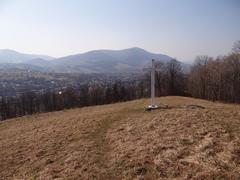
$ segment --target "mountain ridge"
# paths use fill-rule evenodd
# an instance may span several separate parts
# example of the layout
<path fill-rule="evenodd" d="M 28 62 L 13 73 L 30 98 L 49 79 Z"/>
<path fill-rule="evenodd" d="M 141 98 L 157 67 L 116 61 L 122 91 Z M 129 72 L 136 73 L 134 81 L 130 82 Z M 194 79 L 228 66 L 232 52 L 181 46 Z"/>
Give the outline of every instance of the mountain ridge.
<path fill-rule="evenodd" d="M 26 61 L 33 59 L 39 58 L 43 59 L 48 60 L 54 59 L 55 58 L 47 55 L 33 54 L 22 53 L 14 50 L 8 49 L 0 49 L 0 63 L 24 63 Z"/>
<path fill-rule="evenodd" d="M 49 56 L 43 55 L 26 54 L 22 53 L 12 50 L 0 50 L 0 63 L 0 67 L 6 67 L 1 64 L 8 64 L 8 67 L 14 66 L 14 68 L 19 67 L 23 68 L 28 68 L 28 64 L 30 70 L 34 65 L 34 71 L 38 66 L 41 71 L 52 72 L 77 73 L 104 73 L 127 72 L 133 72 L 140 71 L 154 59 L 165 63 L 171 60 L 173 58 L 167 55 L 152 53 L 141 48 L 135 47 L 119 50 L 112 50 L 106 49 L 94 50 L 83 53 L 81 53 L 55 58 Z"/>

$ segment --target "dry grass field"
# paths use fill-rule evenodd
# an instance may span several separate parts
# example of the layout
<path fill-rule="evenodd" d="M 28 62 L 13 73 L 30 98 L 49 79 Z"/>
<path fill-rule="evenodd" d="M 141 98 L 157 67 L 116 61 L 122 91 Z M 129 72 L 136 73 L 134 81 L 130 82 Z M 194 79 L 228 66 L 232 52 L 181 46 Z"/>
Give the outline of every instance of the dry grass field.
<path fill-rule="evenodd" d="M 29 116 L 0 122 L 0 179 L 126 179 L 240 179 L 240 106 L 208 102 L 208 101 L 179 97 L 166 97 L 157 99 L 158 103 L 164 103 L 173 107 L 169 109 L 161 109 L 150 112 L 144 111 L 144 106 L 149 103 L 146 99 L 116 104 L 82 108 Z M 181 108 L 177 106 L 189 104 L 196 104 L 205 107 L 205 109 L 195 108 Z"/>

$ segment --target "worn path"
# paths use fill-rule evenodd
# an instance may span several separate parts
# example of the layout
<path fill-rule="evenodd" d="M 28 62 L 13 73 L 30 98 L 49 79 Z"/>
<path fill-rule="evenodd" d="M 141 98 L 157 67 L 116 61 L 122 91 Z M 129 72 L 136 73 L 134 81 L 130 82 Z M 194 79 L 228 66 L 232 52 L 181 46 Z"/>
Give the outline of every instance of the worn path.
<path fill-rule="evenodd" d="M 0 179 L 116 179 L 162 179 L 171 178 L 184 179 L 191 178 L 195 179 L 230 178 L 235 179 L 240 178 L 240 106 L 215 103 L 188 98 L 174 97 L 158 98 L 158 102 L 170 105 L 175 108 L 158 110 L 146 113 L 142 108 L 149 102 L 145 100 L 140 100 L 124 103 L 76 109 L 37 115 L 10 120 L 0 123 Z M 177 108 L 180 105 L 187 105 L 190 104 L 202 105 L 206 109 L 199 109 Z"/>

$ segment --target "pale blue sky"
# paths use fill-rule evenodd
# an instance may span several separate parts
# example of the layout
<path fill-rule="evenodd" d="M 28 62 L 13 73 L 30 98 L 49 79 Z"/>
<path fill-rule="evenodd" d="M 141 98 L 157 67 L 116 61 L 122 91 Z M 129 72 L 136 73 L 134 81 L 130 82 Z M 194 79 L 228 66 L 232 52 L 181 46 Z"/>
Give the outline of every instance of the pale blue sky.
<path fill-rule="evenodd" d="M 198 55 L 208 55 L 212 56 L 223 55 L 229 53 L 235 40 L 240 40 L 240 0 L 0 0 L 0 49 L 14 49 L 21 52 L 30 53 L 46 54 L 57 57 L 71 54 L 80 53 L 96 49 L 122 49 L 132 47 L 140 47 L 152 52 L 162 53 L 190 63 Z"/>

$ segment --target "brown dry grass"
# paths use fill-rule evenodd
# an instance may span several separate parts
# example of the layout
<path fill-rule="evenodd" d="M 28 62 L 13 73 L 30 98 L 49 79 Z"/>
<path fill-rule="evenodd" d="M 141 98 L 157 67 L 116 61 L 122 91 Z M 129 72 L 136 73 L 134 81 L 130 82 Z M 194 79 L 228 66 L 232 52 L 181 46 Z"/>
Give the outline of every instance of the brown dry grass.
<path fill-rule="evenodd" d="M 159 102 L 171 105 L 195 104 L 204 106 L 206 109 L 189 109 L 181 108 L 163 109 L 150 112 L 144 112 L 143 107 L 148 104 L 148 100 L 140 100 L 124 103 L 69 110 L 26 117 L 0 122 L 0 179 L 7 179 L 165 179 L 169 178 L 182 179 L 240 179 L 240 105 L 230 105 L 180 97 L 166 97 L 157 99 Z"/>

